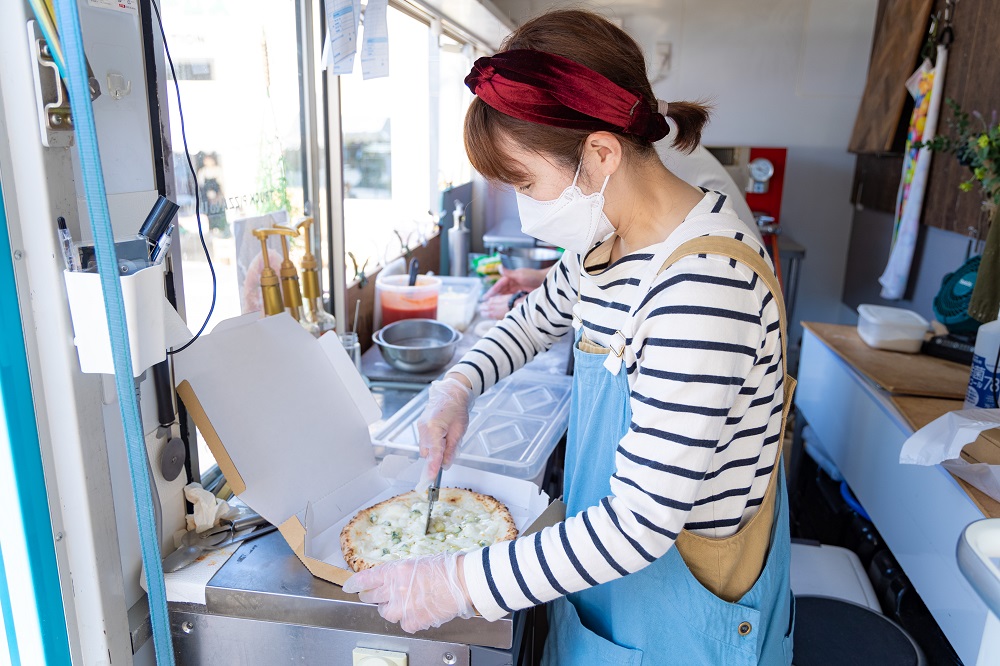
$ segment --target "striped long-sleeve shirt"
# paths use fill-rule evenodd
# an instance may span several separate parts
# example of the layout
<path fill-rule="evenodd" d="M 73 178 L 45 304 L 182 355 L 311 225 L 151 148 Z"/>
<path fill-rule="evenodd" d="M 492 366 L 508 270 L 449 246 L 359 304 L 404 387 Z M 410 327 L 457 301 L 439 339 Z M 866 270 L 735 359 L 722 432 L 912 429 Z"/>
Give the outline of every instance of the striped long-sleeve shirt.
<path fill-rule="evenodd" d="M 713 537 L 730 536 L 757 511 L 769 481 L 779 440 L 783 388 L 778 309 L 766 287 L 748 267 L 718 255 L 700 255 L 683 258 L 657 276 L 647 294 L 639 293 L 639 283 L 659 245 L 610 261 L 610 241 L 589 252 L 581 267 L 581 256 L 566 253 L 520 307 L 514 309 L 453 368 L 471 380 L 476 395 L 518 368 L 563 335 L 572 334 L 573 312 L 581 318 L 587 338 L 607 348 L 630 315 L 635 318 L 625 354 L 632 418 L 620 442 L 582 441 L 581 447 L 617 446 L 610 494 L 586 510 L 538 533 L 469 553 L 464 558 L 464 576 L 476 609 L 488 620 L 638 571 L 666 553 L 682 529 Z M 703 234 L 693 217 L 712 212 L 732 230 L 711 232 L 739 239 L 764 256 L 762 248 L 749 236 L 720 193 L 709 191 L 680 227 L 664 241 L 670 251 L 684 241 Z M 641 304 L 629 315 L 633 303 Z"/>

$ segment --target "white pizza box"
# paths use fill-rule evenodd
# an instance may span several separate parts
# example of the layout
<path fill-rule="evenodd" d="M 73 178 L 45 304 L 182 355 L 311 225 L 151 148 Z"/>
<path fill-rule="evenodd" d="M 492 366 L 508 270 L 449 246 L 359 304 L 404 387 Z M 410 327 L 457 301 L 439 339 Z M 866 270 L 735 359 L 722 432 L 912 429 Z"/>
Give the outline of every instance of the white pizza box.
<path fill-rule="evenodd" d="M 359 510 L 414 487 L 423 463 L 391 455 L 378 465 L 367 427 L 381 417 L 379 407 L 336 336 L 328 334 L 317 340 L 286 314 L 263 318 L 255 313 L 223 322 L 174 359 L 177 391 L 236 495 L 278 529 L 312 575 L 342 585 L 351 575 L 340 549 L 340 530 Z M 485 471 L 454 466 L 443 474 L 442 485 L 468 488 L 494 496 L 508 507 L 520 531 L 529 533 L 561 518 L 558 505 L 546 512 L 550 499 L 532 483 Z"/>

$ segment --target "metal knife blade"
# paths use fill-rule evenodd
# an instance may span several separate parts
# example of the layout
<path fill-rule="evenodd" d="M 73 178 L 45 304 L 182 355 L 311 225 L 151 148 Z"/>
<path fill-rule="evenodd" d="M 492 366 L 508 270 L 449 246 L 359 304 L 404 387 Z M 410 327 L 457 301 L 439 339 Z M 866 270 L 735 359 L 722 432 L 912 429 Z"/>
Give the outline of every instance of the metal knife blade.
<path fill-rule="evenodd" d="M 434 503 L 438 500 L 440 486 L 442 477 L 443 467 L 439 469 L 434 482 L 428 489 L 428 496 L 429 502 L 427 519 L 425 527 L 425 535 L 429 534 Z"/>

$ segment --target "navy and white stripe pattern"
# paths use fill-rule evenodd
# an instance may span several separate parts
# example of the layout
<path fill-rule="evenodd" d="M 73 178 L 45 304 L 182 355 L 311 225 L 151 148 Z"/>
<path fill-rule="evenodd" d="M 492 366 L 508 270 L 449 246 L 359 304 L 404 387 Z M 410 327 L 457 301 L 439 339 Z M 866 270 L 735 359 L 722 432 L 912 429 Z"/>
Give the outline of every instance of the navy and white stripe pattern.
<path fill-rule="evenodd" d="M 765 492 L 778 448 L 783 394 L 783 379 L 777 305 L 761 280 L 747 267 L 720 255 L 689 255 L 658 275 L 647 294 L 639 293 L 639 282 L 657 246 L 609 262 L 610 242 L 590 252 L 582 269 L 579 256 L 566 255 L 549 273 L 543 285 L 514 310 L 457 365 L 478 394 L 571 331 L 574 310 L 582 321 L 585 334 L 592 341 L 608 348 L 616 331 L 623 329 L 633 303 L 639 302 L 624 359 L 629 384 L 632 415 L 626 435 L 618 442 L 583 442 L 583 446 L 616 446 L 616 470 L 611 479 L 612 494 L 587 510 L 539 533 L 468 554 L 463 567 L 474 606 L 488 619 L 636 572 L 667 552 L 682 529 L 715 538 L 733 534 L 756 512 Z M 710 212 L 732 215 L 723 195 L 710 191 L 687 219 Z M 739 239 L 769 259 L 733 215 L 732 230 L 711 232 Z M 677 235 L 691 238 L 698 222 L 688 221 L 664 243 L 678 245 Z"/>

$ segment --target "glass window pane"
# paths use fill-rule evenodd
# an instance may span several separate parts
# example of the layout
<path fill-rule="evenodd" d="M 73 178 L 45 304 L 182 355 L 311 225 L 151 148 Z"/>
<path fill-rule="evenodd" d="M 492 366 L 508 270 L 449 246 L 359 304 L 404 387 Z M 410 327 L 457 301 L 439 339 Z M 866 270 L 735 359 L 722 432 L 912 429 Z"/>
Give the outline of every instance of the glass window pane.
<path fill-rule="evenodd" d="M 239 283 L 252 260 L 260 253 L 259 242 L 254 251 L 252 236 L 247 239 L 233 237 L 245 227 L 241 220 L 281 210 L 287 211 L 289 222 L 304 212 L 301 133 L 300 83 L 296 7 L 297 0 L 219 0 L 209 3 L 186 0 L 161 0 L 164 25 L 180 88 L 188 145 L 200 189 L 202 222 L 218 281 L 217 303 L 206 333 L 219 321 L 239 314 L 259 301 L 252 285 Z M 176 192 L 181 206 L 178 218 L 183 264 L 184 297 L 189 327 L 197 331 L 211 303 L 211 277 L 197 233 L 194 192 L 184 149 L 178 105 L 171 82 L 167 85 Z"/>
<path fill-rule="evenodd" d="M 472 169 L 464 149 L 463 134 L 465 114 L 472 98 L 471 93 L 463 81 L 471 69 L 471 47 L 465 47 L 446 36 L 442 36 L 440 59 L 440 98 L 439 163 L 438 185 L 442 191 L 448 188 L 472 181 Z"/>
<path fill-rule="evenodd" d="M 259 287 L 248 278 L 243 285 L 240 280 L 259 263 L 260 247 L 251 236 L 237 246 L 246 219 L 285 210 L 289 223 L 304 212 L 304 199 L 301 134 L 300 75 L 296 7 L 298 0 L 217 0 L 208 3 L 191 0 L 160 0 L 164 27 L 179 84 L 189 150 L 199 186 L 202 223 L 218 281 L 216 306 L 206 333 L 218 322 L 259 306 Z M 181 246 L 184 296 L 188 326 L 196 332 L 208 311 L 212 295 L 211 276 L 198 235 L 193 182 L 184 151 L 180 113 L 172 81 L 168 82 L 167 92 L 176 192 L 180 208 L 175 239 Z M 199 463 L 203 472 L 215 462 L 199 436 Z M 272 249 L 280 253 L 280 245 L 275 238 Z"/>
<path fill-rule="evenodd" d="M 430 199 L 429 84 L 429 26 L 390 6 L 388 13 L 389 49 L 389 77 L 363 80 L 360 63 L 356 63 L 354 73 L 341 77 L 341 112 L 343 147 L 345 245 L 361 265 L 368 261 L 366 272 L 401 254 L 401 243 L 415 244 L 431 231 L 432 225 L 428 212 L 432 207 Z M 354 279 L 353 263 L 347 260 L 347 279 Z"/>

